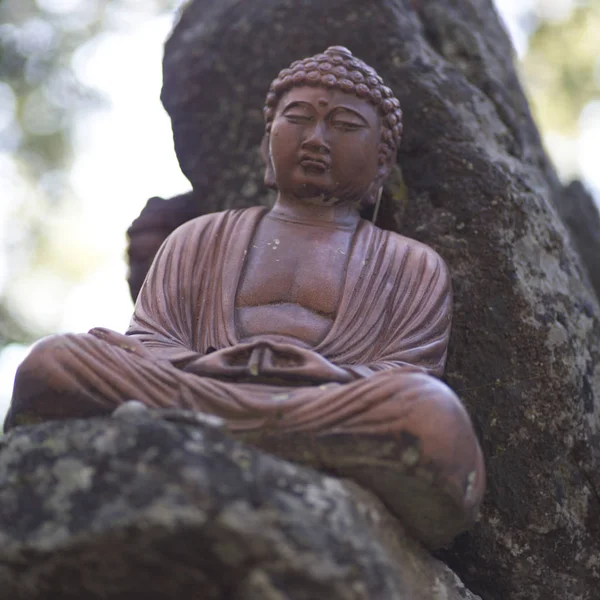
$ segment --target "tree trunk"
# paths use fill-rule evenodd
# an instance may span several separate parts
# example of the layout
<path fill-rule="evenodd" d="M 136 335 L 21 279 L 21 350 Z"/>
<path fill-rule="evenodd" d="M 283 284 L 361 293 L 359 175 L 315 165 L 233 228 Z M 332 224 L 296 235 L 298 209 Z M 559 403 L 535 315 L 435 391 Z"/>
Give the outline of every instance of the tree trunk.
<path fill-rule="evenodd" d="M 378 71 L 403 104 L 405 133 L 398 157 L 403 181 L 388 198 L 385 227 L 396 228 L 400 216 L 402 232 L 434 247 L 447 262 L 453 277 L 455 312 L 447 379 L 468 406 L 485 451 L 489 486 L 479 523 L 442 555 L 474 592 L 486 600 L 549 599 L 593 600 L 600 587 L 600 322 L 598 304 L 585 281 L 580 262 L 554 207 L 563 190 L 546 156 L 513 67 L 511 46 L 490 0 L 302 0 L 196 0 L 189 3 L 166 46 L 162 100 L 171 116 L 178 158 L 206 212 L 267 202 L 258 147 L 263 132 L 262 105 L 270 81 L 293 60 L 320 52 L 330 45 L 344 45 Z"/>

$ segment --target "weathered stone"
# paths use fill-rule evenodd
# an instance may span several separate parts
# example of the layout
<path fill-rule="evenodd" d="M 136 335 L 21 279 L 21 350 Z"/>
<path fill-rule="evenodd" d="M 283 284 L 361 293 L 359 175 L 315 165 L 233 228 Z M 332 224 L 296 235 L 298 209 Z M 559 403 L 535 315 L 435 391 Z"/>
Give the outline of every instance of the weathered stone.
<path fill-rule="evenodd" d="M 351 483 L 346 483 L 275 458 L 232 440 L 217 428 L 204 424 L 185 425 L 158 418 L 156 411 L 134 411 L 131 406 L 114 418 L 56 422 L 15 430 L 3 438 L 0 453 L 0 589 L 7 600 L 86 599 L 135 600 L 181 599 L 290 600 L 460 600 L 477 600 L 449 569 L 404 534 L 401 527 L 372 495 Z M 190 416 L 183 413 L 177 421 L 185 421 Z"/>
<path fill-rule="evenodd" d="M 374 0 L 367 4 L 358 0 L 255 0 L 251 2 L 195 0 L 188 5 L 165 49 L 163 101 L 171 116 L 180 164 L 209 211 L 266 202 L 258 146 L 263 130 L 261 108 L 267 84 L 284 65 L 334 44 L 343 45 L 375 67 L 401 100 L 405 116 L 405 136 L 399 156 L 403 178 L 388 209 L 386 226 L 394 228 L 395 205 L 405 209 L 401 231 L 434 247 L 449 264 L 455 290 L 455 318 L 448 369 L 449 384 L 460 393 L 473 416 L 487 456 L 489 488 L 480 523 L 443 555 L 471 588 L 487 600 L 562 598 L 593 600 L 600 585 L 600 324 L 598 304 L 585 283 L 582 267 L 553 204 L 563 190 L 543 150 L 512 64 L 510 43 L 489 0 Z"/>
<path fill-rule="evenodd" d="M 129 267 L 128 282 L 132 299 L 135 301 L 147 272 L 158 249 L 166 237 L 182 224 L 202 214 L 201 204 L 197 194 L 190 192 L 165 200 L 159 197 L 150 198 L 141 213 L 134 221 L 127 231 L 128 241 L 128 250 L 127 255 Z"/>
<path fill-rule="evenodd" d="M 600 212 L 593 198 L 580 181 L 574 180 L 564 188 L 563 193 L 557 198 L 557 209 L 568 229 L 575 247 L 581 258 L 586 269 L 589 280 L 598 298 L 600 299 Z"/>

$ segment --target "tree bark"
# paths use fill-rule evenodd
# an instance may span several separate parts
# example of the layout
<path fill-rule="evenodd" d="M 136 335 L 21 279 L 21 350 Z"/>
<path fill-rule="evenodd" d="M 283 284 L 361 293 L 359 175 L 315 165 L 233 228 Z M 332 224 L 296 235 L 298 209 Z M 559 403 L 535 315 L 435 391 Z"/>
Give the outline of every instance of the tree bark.
<path fill-rule="evenodd" d="M 463 399 L 473 418 L 485 452 L 490 484 L 479 523 L 442 555 L 474 592 L 486 600 L 597 599 L 600 578 L 600 310 L 555 207 L 563 190 L 544 152 L 512 63 L 512 48 L 490 0 L 326 0 L 252 0 L 193 0 L 187 7 L 166 46 L 162 100 L 172 119 L 178 160 L 207 211 L 268 202 L 258 148 L 263 130 L 261 109 L 270 80 L 293 60 L 320 52 L 330 45 L 343 45 L 378 70 L 403 104 L 405 133 L 398 160 L 401 183 L 390 192 L 385 225 L 431 245 L 445 258 L 453 277 L 455 313 L 447 380 Z"/>

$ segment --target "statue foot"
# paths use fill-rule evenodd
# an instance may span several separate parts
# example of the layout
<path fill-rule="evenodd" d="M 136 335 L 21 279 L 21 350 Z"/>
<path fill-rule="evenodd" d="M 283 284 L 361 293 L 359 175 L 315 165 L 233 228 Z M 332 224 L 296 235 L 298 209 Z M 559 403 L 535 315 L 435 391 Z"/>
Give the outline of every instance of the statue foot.
<path fill-rule="evenodd" d="M 483 494 L 485 479 L 482 455 L 474 436 L 472 446 L 462 444 L 460 451 L 447 456 L 447 461 L 426 456 L 421 452 L 419 440 L 405 431 L 397 434 L 373 435 L 334 433 L 319 434 L 297 433 L 281 435 L 271 433 L 235 434 L 238 438 L 282 458 L 313 467 L 339 477 L 352 479 L 376 495 L 401 522 L 410 533 L 430 549 L 436 549 L 449 544 L 455 536 L 464 531 L 474 523 Z"/>
<path fill-rule="evenodd" d="M 338 476 L 350 478 L 375 494 L 402 523 L 409 532 L 430 549 L 436 549 L 449 544 L 455 536 L 469 528 L 475 520 L 479 503 L 473 504 L 474 483 L 477 476 L 476 468 L 469 472 L 460 482 L 438 465 L 430 461 L 420 462 L 417 452 L 410 446 L 406 449 L 389 447 L 388 456 L 377 456 L 377 446 L 387 445 L 384 440 L 355 439 L 336 441 L 322 455 L 325 467 Z M 351 454 L 350 446 L 355 448 Z M 329 439 L 325 446 L 330 446 Z"/>

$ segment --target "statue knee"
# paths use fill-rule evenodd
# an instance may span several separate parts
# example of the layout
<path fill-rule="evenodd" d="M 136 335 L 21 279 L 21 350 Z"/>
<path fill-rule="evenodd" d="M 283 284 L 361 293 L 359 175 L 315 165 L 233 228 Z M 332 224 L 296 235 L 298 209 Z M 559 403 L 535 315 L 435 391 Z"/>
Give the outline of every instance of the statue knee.
<path fill-rule="evenodd" d="M 67 335 L 53 335 L 45 338 L 36 343 L 17 370 L 14 383 L 11 406 L 5 422 L 5 430 L 19 423 L 13 422 L 16 415 L 37 411 L 41 405 L 45 403 L 50 389 L 55 387 L 60 389 L 63 374 L 68 371 L 68 357 L 69 353 Z"/>
<path fill-rule="evenodd" d="M 405 422 L 406 431 L 418 439 L 418 447 L 421 455 L 438 469 L 448 474 L 464 492 L 470 504 L 477 505 L 480 501 L 485 487 L 485 471 L 482 452 L 470 418 L 464 406 L 456 394 L 446 385 L 438 379 L 422 373 L 415 373 L 408 376 L 413 379 L 408 383 L 409 413 Z"/>
<path fill-rule="evenodd" d="M 419 445 L 424 454 L 430 457 L 437 457 L 444 461 L 453 456 L 461 455 L 466 459 L 470 457 L 476 458 L 480 451 L 471 420 L 463 404 L 454 392 L 440 380 L 421 372 L 404 373 L 392 401 L 396 404 L 402 423 L 401 428 L 419 440 Z"/>
<path fill-rule="evenodd" d="M 94 380 L 102 379 L 102 375 L 118 364 L 119 356 L 115 357 L 103 351 L 110 346 L 93 335 L 85 334 L 66 334 L 46 337 L 36 344 L 17 371 L 10 408 L 4 424 L 5 431 L 17 425 L 31 425 L 42 421 L 67 418 L 84 418 L 103 415 L 115 408 L 109 400 L 97 402 L 97 396 L 106 391 L 94 387 Z"/>
<path fill-rule="evenodd" d="M 51 372 L 56 369 L 56 364 L 60 362 L 65 353 L 66 341 L 67 335 L 51 335 L 41 340 L 34 345 L 29 353 L 17 370 L 15 381 L 15 387 L 22 379 L 32 377 L 47 377 L 49 371 Z"/>
<path fill-rule="evenodd" d="M 424 374 L 414 374 L 419 380 L 419 395 L 418 410 L 424 419 L 429 419 L 439 430 L 440 435 L 449 427 L 455 426 L 462 429 L 466 428 L 471 429 L 472 425 L 466 409 L 458 397 L 445 383 L 434 377 Z"/>

